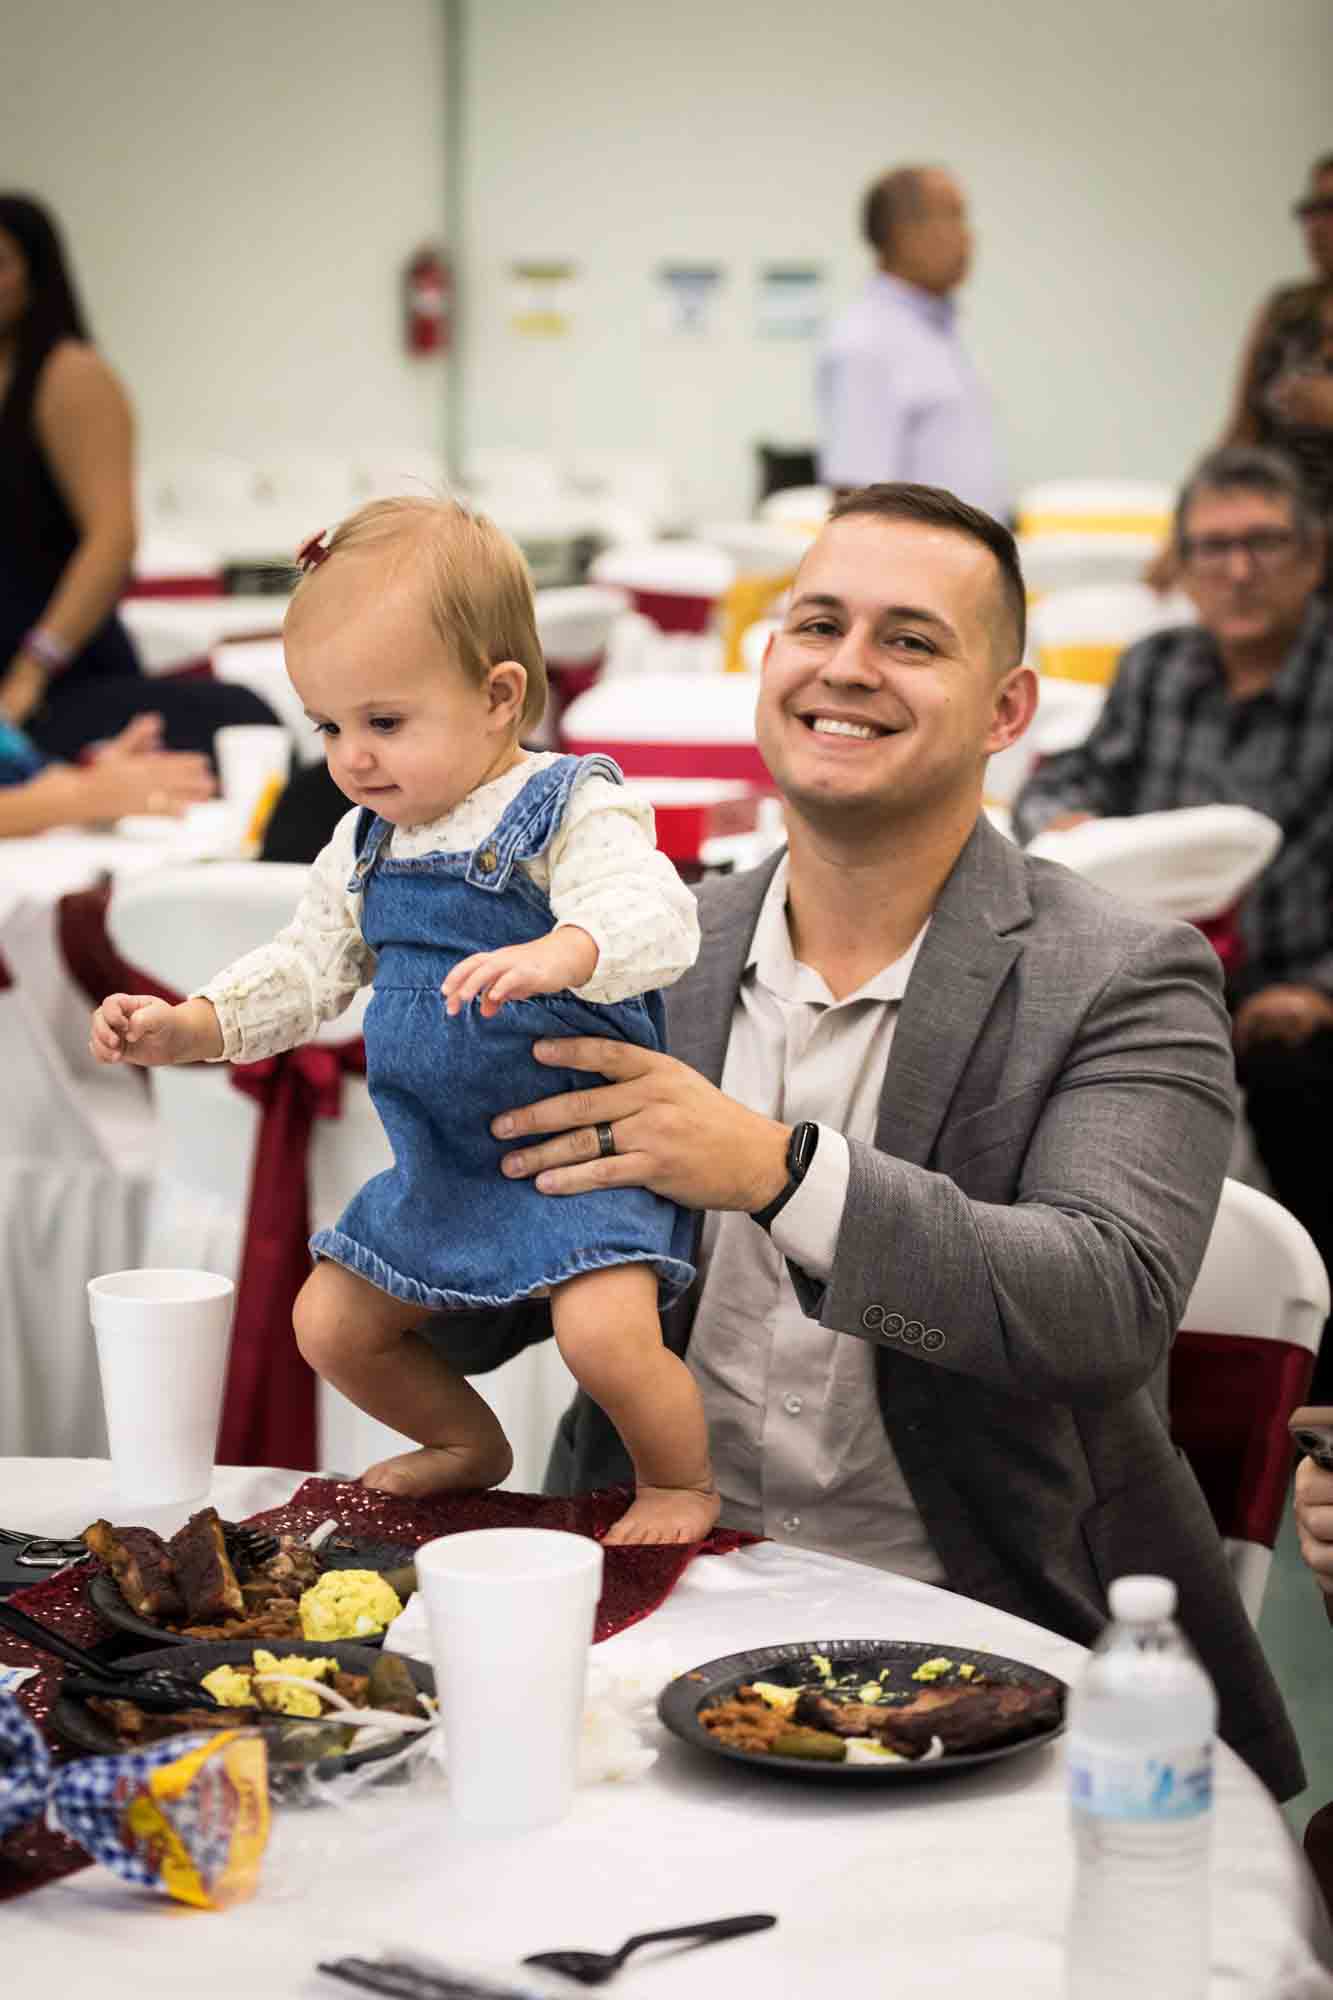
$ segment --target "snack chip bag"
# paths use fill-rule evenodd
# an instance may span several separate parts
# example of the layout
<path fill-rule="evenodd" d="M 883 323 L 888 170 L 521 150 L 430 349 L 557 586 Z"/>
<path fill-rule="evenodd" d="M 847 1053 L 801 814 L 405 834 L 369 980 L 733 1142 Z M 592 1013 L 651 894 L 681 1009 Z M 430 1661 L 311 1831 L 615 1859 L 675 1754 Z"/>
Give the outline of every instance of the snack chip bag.
<path fill-rule="evenodd" d="M 240 1729 L 171 1738 L 131 1753 L 86 1759 L 56 1768 L 39 1731 L 13 1696 L 0 1694 L 0 1836 L 46 1813 L 51 1824 L 127 1882 L 163 1890 L 173 1898 L 204 1908 L 221 1908 L 253 1892 L 268 1836 L 270 1819 L 265 1745 L 258 1732 Z"/>

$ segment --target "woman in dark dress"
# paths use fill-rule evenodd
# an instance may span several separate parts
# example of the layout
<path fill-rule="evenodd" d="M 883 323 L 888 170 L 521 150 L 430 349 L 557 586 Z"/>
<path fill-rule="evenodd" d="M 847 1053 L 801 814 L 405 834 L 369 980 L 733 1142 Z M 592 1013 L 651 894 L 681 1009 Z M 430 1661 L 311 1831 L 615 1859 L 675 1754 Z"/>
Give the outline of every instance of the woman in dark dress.
<path fill-rule="evenodd" d="M 22 727 L 48 755 L 69 759 L 89 744 L 116 736 L 136 714 L 161 714 L 165 744 L 173 750 L 208 751 L 216 728 L 231 723 L 271 723 L 276 719 L 265 703 L 247 689 L 218 683 L 146 679 L 114 608 L 130 570 L 134 547 L 132 415 L 123 388 L 92 345 L 53 222 L 36 201 L 0 193 L 0 718 Z"/>
<path fill-rule="evenodd" d="M 1280 450 L 1298 466 L 1311 493 L 1327 519 L 1333 521 L 1333 154 L 1314 163 L 1307 190 L 1294 210 L 1302 223 L 1314 274 L 1310 281 L 1279 288 L 1262 306 L 1244 351 L 1235 402 L 1223 443 L 1253 443 Z"/>

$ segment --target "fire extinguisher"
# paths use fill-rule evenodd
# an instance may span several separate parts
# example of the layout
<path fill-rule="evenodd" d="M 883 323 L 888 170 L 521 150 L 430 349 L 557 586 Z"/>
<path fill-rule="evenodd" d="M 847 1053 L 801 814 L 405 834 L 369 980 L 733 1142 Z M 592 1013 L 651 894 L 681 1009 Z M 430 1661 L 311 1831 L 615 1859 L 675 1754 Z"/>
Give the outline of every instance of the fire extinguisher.
<path fill-rule="evenodd" d="M 404 281 L 404 320 L 406 349 L 413 356 L 447 352 L 450 343 L 453 287 L 451 266 L 446 255 L 433 246 L 424 246 L 413 255 L 406 266 Z"/>

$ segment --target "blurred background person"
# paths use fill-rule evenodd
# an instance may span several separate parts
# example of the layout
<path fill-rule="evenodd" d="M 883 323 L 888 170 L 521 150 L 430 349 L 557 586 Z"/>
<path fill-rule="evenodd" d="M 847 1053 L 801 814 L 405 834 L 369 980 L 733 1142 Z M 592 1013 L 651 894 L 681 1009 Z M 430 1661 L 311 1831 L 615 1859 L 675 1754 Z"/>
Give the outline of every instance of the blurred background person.
<path fill-rule="evenodd" d="M 1173 555 L 1199 622 L 1154 633 L 1126 650 L 1100 717 L 1083 744 L 1042 760 L 1013 803 L 1013 825 L 1019 840 L 1086 820 L 1224 802 L 1250 805 L 1279 823 L 1284 843 L 1244 899 L 1236 922 L 1244 957 L 1227 978 L 1237 1064 L 1256 1145 L 1277 1197 L 1308 1228 L 1327 1266 L 1333 1271 L 1333 1184 L 1327 1168 L 1327 1121 L 1333 1114 L 1333 614 L 1317 590 L 1326 556 L 1324 523 L 1291 460 L 1256 447 L 1231 447 L 1212 454 L 1196 469 L 1179 499 Z M 1324 1339 L 1311 1399 L 1333 1398 L 1333 1341 Z"/>
<path fill-rule="evenodd" d="M 1259 445 L 1281 451 L 1297 467 L 1328 529 L 1333 526 L 1333 154 L 1326 154 L 1311 166 L 1306 192 L 1294 205 L 1294 215 L 1301 221 L 1313 274 L 1308 280 L 1279 287 L 1262 303 L 1243 347 L 1234 401 L 1219 445 Z M 1176 551 L 1169 546 L 1155 559 L 1147 579 L 1163 590 L 1177 580 Z"/>
<path fill-rule="evenodd" d="M 1277 289 L 1262 306 L 1243 352 L 1235 403 L 1222 442 L 1226 444 L 1259 444 L 1283 451 L 1299 468 L 1312 497 L 1327 519 L 1333 516 L 1333 153 L 1313 163 L 1305 195 L 1295 204 L 1294 213 L 1301 220 L 1313 275 L 1309 280 Z"/>
<path fill-rule="evenodd" d="M 134 716 L 148 710 L 161 714 L 166 743 L 173 749 L 208 750 L 215 728 L 230 723 L 273 723 L 268 705 L 247 689 L 220 684 L 146 679 L 114 608 L 129 576 L 135 545 L 132 414 L 124 389 L 93 346 L 54 222 L 39 204 L 18 194 L 0 194 L 0 714 L 55 757 L 72 757 L 91 742 L 112 737 Z"/>
<path fill-rule="evenodd" d="M 992 399 L 958 335 L 953 295 L 968 275 L 974 248 L 965 195 L 955 176 L 942 167 L 904 166 L 885 174 L 870 187 L 863 201 L 862 224 L 877 265 L 861 296 L 834 321 L 818 357 L 816 382 L 820 477 L 840 490 L 885 481 L 907 481 L 941 486 L 1002 520 L 1012 513 L 1012 499 L 999 449 Z"/>

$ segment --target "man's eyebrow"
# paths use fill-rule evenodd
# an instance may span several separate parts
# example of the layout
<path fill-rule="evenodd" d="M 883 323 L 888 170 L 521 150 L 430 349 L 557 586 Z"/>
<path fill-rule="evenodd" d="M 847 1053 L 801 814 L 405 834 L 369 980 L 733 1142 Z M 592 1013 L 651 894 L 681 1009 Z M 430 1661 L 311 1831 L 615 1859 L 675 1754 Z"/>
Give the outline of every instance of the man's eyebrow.
<path fill-rule="evenodd" d="M 889 604 L 879 608 L 876 618 L 919 624 L 932 627 L 954 639 L 958 636 L 951 624 L 937 613 L 925 607 L 906 604 Z M 790 608 L 792 614 L 807 608 L 821 608 L 846 613 L 845 601 L 833 594 L 821 593 L 803 593 L 792 601 Z"/>

